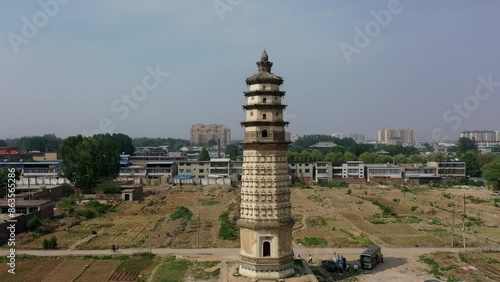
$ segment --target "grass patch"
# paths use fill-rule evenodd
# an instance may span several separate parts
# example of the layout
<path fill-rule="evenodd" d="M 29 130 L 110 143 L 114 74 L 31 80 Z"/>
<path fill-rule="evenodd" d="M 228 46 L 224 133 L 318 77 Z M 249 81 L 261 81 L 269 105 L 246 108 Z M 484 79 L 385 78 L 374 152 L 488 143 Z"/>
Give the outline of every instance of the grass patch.
<path fill-rule="evenodd" d="M 427 264 L 431 268 L 428 272 L 433 275 L 437 278 L 440 278 L 445 274 L 440 271 L 440 267 L 438 263 L 433 259 L 424 255 L 423 255 L 419 257 L 421 262 L 423 262 Z"/>
<path fill-rule="evenodd" d="M 382 209 L 383 213 L 383 217 L 393 217 L 397 218 L 398 216 L 396 212 L 394 211 L 392 207 L 385 205 L 384 205 L 379 202 L 375 200 L 376 201 L 372 201 L 372 203 Z"/>
<path fill-rule="evenodd" d="M 407 223 L 420 223 L 422 221 L 419 217 L 413 216 L 407 216 L 404 221 Z"/>
<path fill-rule="evenodd" d="M 311 195 L 306 198 L 314 202 L 318 203 L 322 202 L 322 198 L 318 195 Z"/>
<path fill-rule="evenodd" d="M 159 266 L 152 280 L 155 281 L 166 282 L 170 282 L 185 281 L 188 277 L 196 281 L 214 279 L 220 275 L 220 268 L 214 269 L 216 270 L 209 272 L 205 269 L 212 268 L 221 262 L 217 261 L 213 261 L 201 262 L 193 261 L 182 259 L 176 259 L 173 255 L 165 259 Z"/>
<path fill-rule="evenodd" d="M 160 265 L 158 267 L 155 276 L 152 280 L 162 282 L 171 282 L 184 281 L 185 276 L 190 264 L 188 260 L 178 260 L 174 256 L 170 257 L 167 257 L 165 261 Z"/>
<path fill-rule="evenodd" d="M 235 222 L 232 221 L 229 217 L 230 213 L 234 210 L 235 206 L 233 202 L 231 204 L 226 211 L 225 211 L 219 216 L 219 220 L 221 224 L 219 230 L 218 234 L 219 238 L 226 240 L 235 240 L 237 237 L 237 228 Z"/>
<path fill-rule="evenodd" d="M 202 204 L 204 206 L 210 206 L 215 205 L 220 203 L 219 201 L 211 199 L 198 199 Z"/>
<path fill-rule="evenodd" d="M 184 218 L 187 220 L 191 219 L 192 213 L 187 207 L 183 206 L 178 206 L 175 211 L 171 214 L 170 218 L 173 220 L 179 219 L 180 218 Z"/>
<path fill-rule="evenodd" d="M 382 224 L 386 224 L 386 222 L 381 220 L 373 220 L 375 221 L 371 221 L 370 223 L 379 225 Z"/>
<path fill-rule="evenodd" d="M 304 238 L 304 240 L 307 245 L 314 246 L 319 246 L 328 245 L 328 243 L 324 238 L 320 237 L 308 237 Z"/>
<path fill-rule="evenodd" d="M 154 254 L 149 253 L 145 252 L 147 253 L 141 253 L 135 254 L 131 256 L 120 256 L 119 259 L 122 260 L 122 257 L 128 257 L 125 259 L 123 259 L 122 263 L 117 267 L 116 272 L 139 271 L 139 272 L 143 270 L 149 266 L 152 263 L 155 256 Z"/>

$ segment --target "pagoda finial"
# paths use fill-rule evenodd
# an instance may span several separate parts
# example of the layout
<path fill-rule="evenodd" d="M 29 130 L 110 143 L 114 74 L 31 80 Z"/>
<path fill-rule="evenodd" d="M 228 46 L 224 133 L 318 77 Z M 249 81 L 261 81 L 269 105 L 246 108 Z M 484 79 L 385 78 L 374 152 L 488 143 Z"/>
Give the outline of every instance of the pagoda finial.
<path fill-rule="evenodd" d="M 267 62 L 268 60 L 268 55 L 265 49 L 264 50 L 261 56 L 261 61 L 263 62 Z"/>

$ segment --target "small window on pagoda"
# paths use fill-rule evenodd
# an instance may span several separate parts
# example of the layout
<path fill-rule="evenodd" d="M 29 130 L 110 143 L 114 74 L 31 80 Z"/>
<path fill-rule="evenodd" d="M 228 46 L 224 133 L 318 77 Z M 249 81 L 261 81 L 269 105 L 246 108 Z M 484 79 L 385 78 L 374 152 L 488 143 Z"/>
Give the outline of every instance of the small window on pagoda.
<path fill-rule="evenodd" d="M 267 117 L 266 114 L 263 114 L 262 118 L 264 119 L 262 120 L 266 120 Z"/>
<path fill-rule="evenodd" d="M 253 116 L 253 111 L 250 111 L 250 116 Z"/>
<path fill-rule="evenodd" d="M 275 100 L 278 100 L 278 97 L 275 97 Z"/>
<path fill-rule="evenodd" d="M 262 130 L 261 135 L 261 137 L 268 137 L 268 131 L 266 130 Z"/>
<path fill-rule="evenodd" d="M 276 116 L 279 116 L 279 112 L 276 112 Z"/>
<path fill-rule="evenodd" d="M 266 98 L 263 98 L 263 103 L 266 103 Z"/>

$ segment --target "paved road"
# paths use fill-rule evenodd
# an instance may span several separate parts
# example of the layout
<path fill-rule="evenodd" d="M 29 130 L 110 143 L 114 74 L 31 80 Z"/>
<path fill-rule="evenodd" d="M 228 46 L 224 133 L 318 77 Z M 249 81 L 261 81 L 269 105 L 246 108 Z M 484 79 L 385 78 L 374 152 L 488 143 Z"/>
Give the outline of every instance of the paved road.
<path fill-rule="evenodd" d="M 208 257 L 215 256 L 219 258 L 230 259 L 238 259 L 239 248 L 217 248 L 195 249 L 179 249 L 157 248 L 152 250 L 153 253 L 159 255 L 179 255 L 199 257 Z M 39 256 L 58 256 L 81 255 L 116 255 L 131 254 L 143 252 L 148 252 L 148 249 L 140 248 L 133 248 L 129 249 L 121 249 L 114 253 L 110 250 L 16 250 L 16 255 L 25 254 Z M 394 256 L 398 256 L 419 255 L 438 251 L 451 252 L 456 252 L 464 250 L 460 248 L 382 248 L 385 257 Z M 333 254 L 334 251 L 340 254 L 346 255 L 351 254 L 359 254 L 366 249 L 362 248 L 313 248 L 295 247 L 294 251 L 300 253 L 304 257 L 309 254 L 316 255 L 326 255 Z M 8 249 L 0 249 L 0 255 L 5 256 L 9 254 Z"/>

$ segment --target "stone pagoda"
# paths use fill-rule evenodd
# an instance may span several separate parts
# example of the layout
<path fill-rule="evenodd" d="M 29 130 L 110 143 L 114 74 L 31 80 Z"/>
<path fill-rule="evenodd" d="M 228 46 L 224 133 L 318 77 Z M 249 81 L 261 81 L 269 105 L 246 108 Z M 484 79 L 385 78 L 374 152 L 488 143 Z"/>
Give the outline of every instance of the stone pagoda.
<path fill-rule="evenodd" d="M 246 79 L 248 91 L 244 92 L 247 103 L 243 107 L 246 113 L 246 120 L 241 123 L 245 130 L 245 136 L 244 141 L 240 143 L 244 150 L 243 157 L 243 169 L 241 189 L 241 200 L 239 225 L 241 245 L 239 274 L 247 277 L 261 279 L 270 279 L 285 278 L 294 275 L 293 263 L 294 257 L 292 246 L 292 228 L 294 224 L 291 214 L 291 209 L 288 164 L 286 154 L 290 143 L 285 138 L 285 128 L 288 124 L 283 117 L 286 106 L 281 103 L 286 92 L 279 90 L 284 78 L 270 72 L 273 64 L 269 59 L 265 50 L 257 63 L 258 73 Z"/>

